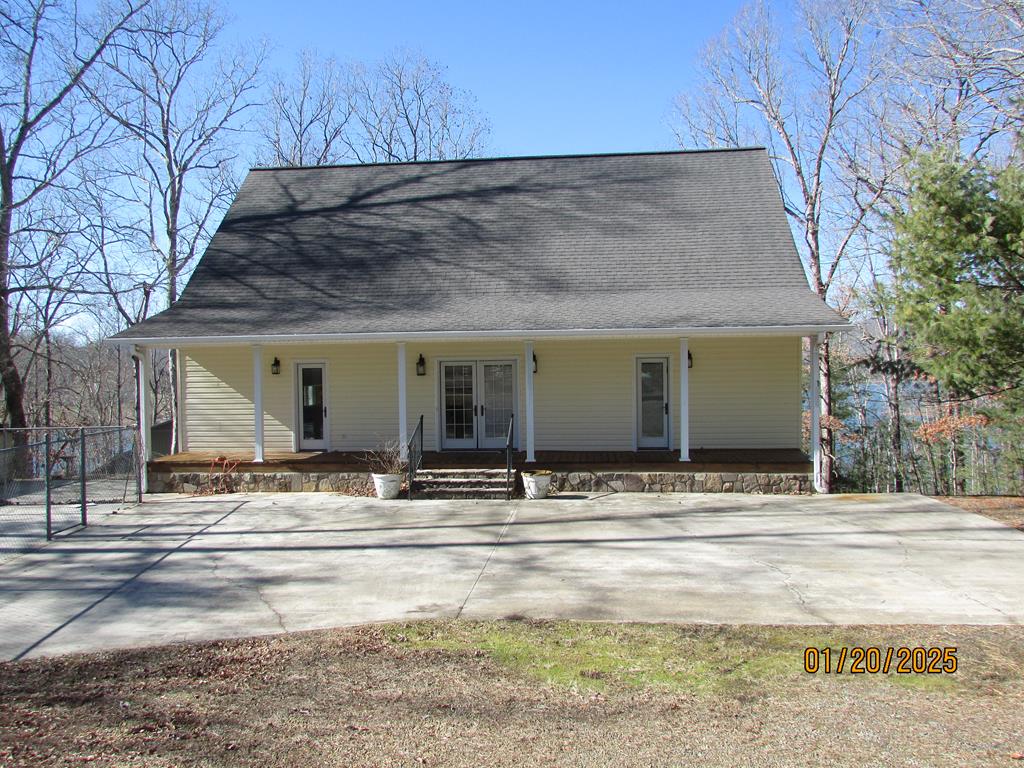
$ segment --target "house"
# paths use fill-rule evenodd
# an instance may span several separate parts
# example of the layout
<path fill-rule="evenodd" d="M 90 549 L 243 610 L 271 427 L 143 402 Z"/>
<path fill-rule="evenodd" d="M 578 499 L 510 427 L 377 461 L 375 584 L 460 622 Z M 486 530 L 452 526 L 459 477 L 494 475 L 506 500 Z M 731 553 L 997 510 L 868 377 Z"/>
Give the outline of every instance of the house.
<path fill-rule="evenodd" d="M 513 158 L 293 168 L 256 168 L 250 172 L 177 303 L 113 338 L 137 349 L 176 348 L 180 358 L 180 456 L 207 463 L 212 454 L 236 455 L 249 469 L 313 455 L 340 462 L 389 438 L 406 445 L 415 431 L 430 455 L 468 462 L 505 447 L 509 427 L 523 467 L 567 458 L 585 466 L 589 456 L 637 462 L 660 461 L 659 472 L 687 472 L 733 460 L 764 470 L 773 454 L 808 465 L 802 446 L 803 346 L 806 339 L 815 360 L 820 336 L 849 326 L 808 287 L 765 148 Z M 151 377 L 146 354 L 141 375 Z"/>

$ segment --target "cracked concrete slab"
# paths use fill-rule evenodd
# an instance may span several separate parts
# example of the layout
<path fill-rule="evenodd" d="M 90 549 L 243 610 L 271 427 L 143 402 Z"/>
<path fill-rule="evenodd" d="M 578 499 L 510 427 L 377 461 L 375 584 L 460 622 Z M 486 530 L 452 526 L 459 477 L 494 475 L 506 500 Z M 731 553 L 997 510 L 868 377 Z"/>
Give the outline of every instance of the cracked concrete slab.
<path fill-rule="evenodd" d="M 993 521 L 919 496 L 760 497 L 755 495 L 625 494 L 569 495 L 542 501 L 381 501 L 324 494 L 249 494 L 207 498 L 160 496 L 137 508 L 95 518 L 91 527 L 0 565 L 0 656 L 6 658 L 297 630 L 366 622 L 461 616 L 472 619 L 518 616 L 607 620 L 746 623 L 1021 623 L 1024 619 L 1024 534 Z"/>

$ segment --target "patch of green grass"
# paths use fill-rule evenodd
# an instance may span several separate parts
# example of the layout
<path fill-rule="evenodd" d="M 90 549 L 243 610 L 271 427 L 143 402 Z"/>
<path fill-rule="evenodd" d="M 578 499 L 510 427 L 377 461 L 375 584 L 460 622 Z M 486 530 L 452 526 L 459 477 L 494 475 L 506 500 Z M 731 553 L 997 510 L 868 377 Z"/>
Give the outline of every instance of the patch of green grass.
<path fill-rule="evenodd" d="M 881 628 L 666 625 L 615 624 L 575 622 L 510 621 L 481 623 L 461 622 L 428 622 L 386 627 L 385 632 L 392 643 L 411 649 L 483 653 L 507 669 L 548 684 L 582 690 L 602 691 L 611 687 L 654 688 L 696 695 L 738 694 L 780 685 L 848 684 L 857 685 L 884 683 L 921 691 L 955 693 L 962 684 L 961 675 L 873 675 L 827 674 L 809 675 L 803 671 L 803 652 L 808 646 L 836 648 L 855 645 L 908 644 L 907 632 Z"/>
<path fill-rule="evenodd" d="M 392 641 L 410 648 L 454 651 L 483 651 L 501 665 L 549 684 L 601 691 L 610 686 L 657 687 L 700 694 L 739 691 L 771 681 L 800 677 L 803 649 L 807 641 L 819 639 L 778 631 L 766 633 L 755 630 L 744 633 L 715 627 L 675 627 L 663 625 L 626 625 L 567 622 L 506 622 L 483 624 L 461 622 L 450 624 L 414 624 L 388 630 Z"/>
<path fill-rule="evenodd" d="M 896 675 L 889 675 L 889 680 L 894 684 L 904 688 L 925 692 L 944 693 L 953 693 L 961 686 L 955 675 L 946 675 L 906 674 Z"/>

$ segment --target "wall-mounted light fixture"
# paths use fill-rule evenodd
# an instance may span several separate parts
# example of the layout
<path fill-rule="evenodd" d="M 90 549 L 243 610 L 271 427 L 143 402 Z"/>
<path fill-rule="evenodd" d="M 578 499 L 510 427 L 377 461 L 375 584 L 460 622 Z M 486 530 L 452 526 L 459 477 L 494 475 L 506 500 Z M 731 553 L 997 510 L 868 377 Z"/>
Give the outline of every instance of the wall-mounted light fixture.
<path fill-rule="evenodd" d="M 271 371 L 272 375 L 279 375 L 281 371 L 281 364 L 279 358 L 275 356 L 272 362 L 271 367 Z"/>
<path fill-rule="evenodd" d="M 688 361 L 688 368 L 692 369 L 693 365 L 693 358 L 692 353 L 688 351 L 687 353 Z"/>
<path fill-rule="evenodd" d="M 424 357 L 421 353 L 416 362 L 416 376 L 425 376 L 426 372 L 426 362 Z"/>
<path fill-rule="evenodd" d="M 538 366 L 537 357 L 535 353 L 533 353 L 532 364 L 533 362 L 533 373 L 537 374 L 538 370 Z"/>

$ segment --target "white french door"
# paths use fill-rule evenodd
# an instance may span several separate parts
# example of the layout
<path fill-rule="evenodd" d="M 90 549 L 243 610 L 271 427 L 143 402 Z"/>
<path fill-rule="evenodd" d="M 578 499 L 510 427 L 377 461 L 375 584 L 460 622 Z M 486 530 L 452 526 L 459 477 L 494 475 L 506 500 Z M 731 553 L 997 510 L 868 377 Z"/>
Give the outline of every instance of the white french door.
<path fill-rule="evenodd" d="M 637 363 L 637 448 L 669 448 L 669 429 L 668 358 L 638 358 Z"/>
<path fill-rule="evenodd" d="M 441 405 L 442 449 L 484 449 L 501 448 L 505 445 L 509 420 L 515 410 L 516 398 L 516 367 L 514 361 L 452 361 L 441 363 Z"/>
<path fill-rule="evenodd" d="M 477 363 L 480 397 L 480 410 L 478 436 L 478 448 L 504 448 L 506 443 L 509 421 L 515 409 L 515 364 L 510 361 L 497 361 Z"/>
<path fill-rule="evenodd" d="M 475 363 L 471 362 L 441 363 L 442 374 L 442 449 L 472 448 L 477 448 L 475 383 L 476 375 Z"/>

